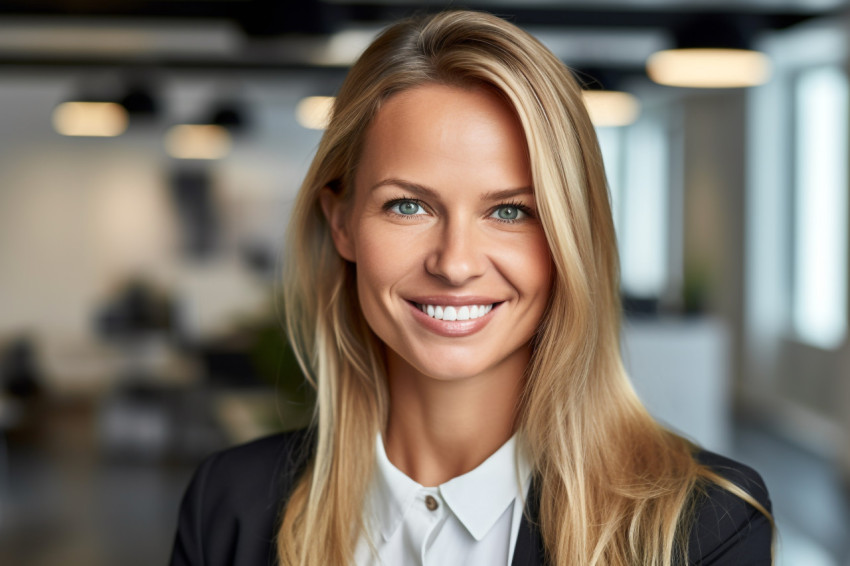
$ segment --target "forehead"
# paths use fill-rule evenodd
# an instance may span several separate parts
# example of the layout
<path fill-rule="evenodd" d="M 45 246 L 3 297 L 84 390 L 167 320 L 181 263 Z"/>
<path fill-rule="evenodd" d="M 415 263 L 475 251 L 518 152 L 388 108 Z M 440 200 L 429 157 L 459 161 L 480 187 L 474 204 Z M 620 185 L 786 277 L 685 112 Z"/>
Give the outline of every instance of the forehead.
<path fill-rule="evenodd" d="M 409 180 L 436 187 L 462 185 L 472 183 L 488 190 L 531 185 L 528 152 L 522 128 L 512 109 L 500 95 L 482 87 L 463 88 L 438 84 L 428 84 L 404 91 L 389 98 L 377 113 L 365 136 L 357 174 L 357 183 L 389 177 L 401 176 Z"/>

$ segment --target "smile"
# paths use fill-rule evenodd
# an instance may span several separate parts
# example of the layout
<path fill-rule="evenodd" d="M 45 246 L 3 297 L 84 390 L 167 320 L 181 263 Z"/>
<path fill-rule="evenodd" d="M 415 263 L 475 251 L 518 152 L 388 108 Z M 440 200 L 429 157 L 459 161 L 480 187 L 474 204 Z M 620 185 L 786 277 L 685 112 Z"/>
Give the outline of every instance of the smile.
<path fill-rule="evenodd" d="M 458 321 L 473 320 L 484 316 L 492 310 L 494 304 L 480 305 L 463 305 L 459 306 L 447 305 L 439 305 L 414 303 L 417 308 L 430 317 L 438 320 L 453 321 Z"/>

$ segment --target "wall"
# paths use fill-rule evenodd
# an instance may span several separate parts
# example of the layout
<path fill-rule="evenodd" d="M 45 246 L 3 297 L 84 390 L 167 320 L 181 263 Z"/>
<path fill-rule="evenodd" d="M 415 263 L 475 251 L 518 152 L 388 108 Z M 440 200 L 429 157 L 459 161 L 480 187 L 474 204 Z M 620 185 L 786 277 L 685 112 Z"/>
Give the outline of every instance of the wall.
<path fill-rule="evenodd" d="M 158 90 L 163 111 L 154 123 L 133 126 L 119 138 L 67 138 L 54 133 L 49 120 L 54 105 L 75 93 L 85 74 L 66 72 L 16 74 L 10 71 L 0 82 L 0 216 L 0 340 L 26 333 L 36 338 L 57 371 L 73 373 L 63 361 L 96 349 L 93 317 L 117 286 L 130 277 L 141 277 L 172 293 L 181 304 L 189 331 L 199 335 L 214 331 L 233 318 L 268 308 L 273 281 L 246 270 L 243 251 L 250 246 L 278 254 L 291 203 L 319 137 L 319 132 L 304 129 L 295 122 L 294 107 L 300 98 L 322 88 L 321 81 L 295 76 L 285 79 L 268 75 L 228 77 L 174 75 L 162 77 Z M 170 123 L 197 119 L 214 101 L 216 96 L 238 96 L 248 110 L 249 128 L 236 138 L 232 153 L 221 161 L 190 164 L 209 171 L 221 231 L 217 251 L 208 258 L 191 259 L 181 252 L 181 228 L 169 182 L 173 170 L 188 164 L 171 158 L 162 149 L 162 134 Z"/>

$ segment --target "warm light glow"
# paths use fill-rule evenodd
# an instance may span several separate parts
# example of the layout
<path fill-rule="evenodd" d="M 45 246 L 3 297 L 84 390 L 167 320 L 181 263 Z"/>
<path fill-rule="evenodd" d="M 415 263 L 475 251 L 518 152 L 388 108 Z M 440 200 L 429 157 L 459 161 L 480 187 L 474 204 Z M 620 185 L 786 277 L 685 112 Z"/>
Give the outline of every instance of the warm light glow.
<path fill-rule="evenodd" d="M 764 83 L 769 79 L 771 68 L 769 57 L 757 51 L 738 49 L 691 48 L 660 51 L 650 56 L 647 62 L 647 72 L 650 78 L 657 83 L 672 86 L 703 88 L 729 88 L 754 86 Z"/>
<path fill-rule="evenodd" d="M 296 118 L 299 124 L 305 128 L 322 130 L 326 128 L 331 116 L 334 101 L 334 97 L 322 96 L 313 96 L 302 99 L 297 105 L 296 110 Z"/>
<path fill-rule="evenodd" d="M 55 130 L 62 135 L 71 136 L 112 137 L 122 134 L 128 126 L 128 114 L 125 108 L 119 104 L 110 102 L 65 102 L 55 108 L 52 117 L 52 122 Z"/>
<path fill-rule="evenodd" d="M 321 65 L 336 66 L 351 66 L 372 42 L 379 32 L 380 28 L 369 28 L 367 29 L 352 29 L 342 30 L 333 34 L 329 39 L 324 47 L 314 59 L 314 63 Z"/>
<path fill-rule="evenodd" d="M 599 127 L 613 127 L 629 125 L 636 120 L 640 112 L 640 104 L 636 97 L 626 92 L 614 91 L 583 91 L 584 102 L 594 126 Z"/>
<path fill-rule="evenodd" d="M 166 151 L 173 157 L 181 159 L 220 159 L 229 153 L 232 144 L 230 134 L 224 127 L 215 125 L 200 125 L 185 124 L 174 126 L 167 131 L 165 138 Z"/>

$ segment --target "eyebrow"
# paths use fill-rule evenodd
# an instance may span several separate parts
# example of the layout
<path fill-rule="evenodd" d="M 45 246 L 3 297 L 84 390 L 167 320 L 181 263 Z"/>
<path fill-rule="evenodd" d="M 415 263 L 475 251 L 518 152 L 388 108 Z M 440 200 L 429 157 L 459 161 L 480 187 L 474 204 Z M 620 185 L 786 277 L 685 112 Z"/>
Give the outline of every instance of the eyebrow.
<path fill-rule="evenodd" d="M 518 188 L 501 190 L 486 193 L 481 197 L 481 201 L 504 200 L 519 196 L 534 196 L 534 190 L 530 187 L 520 187 Z"/>
<path fill-rule="evenodd" d="M 435 190 L 425 186 L 400 179 L 394 178 L 390 178 L 379 181 L 370 188 L 370 192 L 375 190 L 383 186 L 387 186 L 391 185 L 400 187 L 416 194 L 420 196 L 424 196 L 434 198 L 438 198 L 439 196 Z"/>
<path fill-rule="evenodd" d="M 371 187 L 370 192 L 375 190 L 383 186 L 391 185 L 400 187 L 421 196 L 433 198 L 439 198 L 439 194 L 433 189 L 423 185 L 396 178 L 390 178 L 379 181 Z M 482 195 L 480 200 L 484 201 L 503 200 L 522 195 L 534 197 L 534 192 L 531 186 L 521 187 L 487 192 Z"/>

